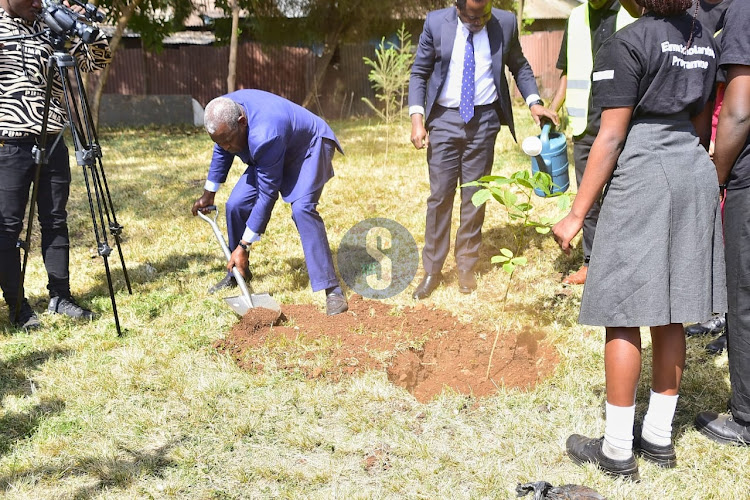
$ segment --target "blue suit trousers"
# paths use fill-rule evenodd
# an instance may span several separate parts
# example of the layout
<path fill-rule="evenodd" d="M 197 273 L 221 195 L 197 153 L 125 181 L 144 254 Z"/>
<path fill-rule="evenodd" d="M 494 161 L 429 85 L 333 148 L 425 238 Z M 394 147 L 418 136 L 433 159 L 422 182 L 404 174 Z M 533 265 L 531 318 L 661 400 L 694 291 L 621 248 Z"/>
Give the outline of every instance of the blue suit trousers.
<path fill-rule="evenodd" d="M 339 282 L 336 276 L 331 252 L 324 223 L 316 208 L 324 187 L 291 201 L 292 217 L 299 233 L 312 290 L 317 291 L 337 286 Z M 249 215 L 257 199 L 257 180 L 255 167 L 250 166 L 243 174 L 235 186 L 226 203 L 229 249 L 234 249 L 243 235 Z M 330 163 L 335 152 L 335 143 L 328 140 L 318 140 L 306 162 L 316 163 L 326 162 Z"/>

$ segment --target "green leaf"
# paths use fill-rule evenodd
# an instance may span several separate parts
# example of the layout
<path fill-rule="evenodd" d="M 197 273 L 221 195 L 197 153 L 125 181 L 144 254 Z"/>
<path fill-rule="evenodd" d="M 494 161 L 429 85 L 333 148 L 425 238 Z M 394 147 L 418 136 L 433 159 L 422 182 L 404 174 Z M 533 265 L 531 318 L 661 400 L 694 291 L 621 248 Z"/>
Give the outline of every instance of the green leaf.
<path fill-rule="evenodd" d="M 506 248 L 502 248 L 501 250 L 500 248 L 500 253 L 505 256 L 509 258 L 512 258 L 514 254 L 513 253 L 512 251 Z"/>
<path fill-rule="evenodd" d="M 512 274 L 515 268 L 515 266 L 510 262 L 506 262 L 502 267 L 505 272 L 509 274 Z"/>
<path fill-rule="evenodd" d="M 533 206 L 529 203 L 521 203 L 517 205 L 516 204 L 516 208 L 521 211 L 526 212 L 527 212 L 533 209 Z"/>
<path fill-rule="evenodd" d="M 490 198 L 492 194 L 489 189 L 483 189 L 476 192 L 472 197 L 472 202 L 476 207 L 480 206 L 486 202 Z"/>
<path fill-rule="evenodd" d="M 522 256 L 520 257 L 516 257 L 510 260 L 510 264 L 511 263 L 517 266 L 522 266 L 527 264 L 527 258 Z"/>
<path fill-rule="evenodd" d="M 491 263 L 495 264 L 500 263 L 508 262 L 510 259 L 507 257 L 500 255 L 495 256 L 491 257 Z"/>
<path fill-rule="evenodd" d="M 535 187 L 532 183 L 525 179 L 517 179 L 516 183 L 528 189 L 532 189 Z"/>
<path fill-rule="evenodd" d="M 551 230 L 551 228 L 545 226 L 535 227 L 536 232 L 540 234 L 548 234 Z"/>

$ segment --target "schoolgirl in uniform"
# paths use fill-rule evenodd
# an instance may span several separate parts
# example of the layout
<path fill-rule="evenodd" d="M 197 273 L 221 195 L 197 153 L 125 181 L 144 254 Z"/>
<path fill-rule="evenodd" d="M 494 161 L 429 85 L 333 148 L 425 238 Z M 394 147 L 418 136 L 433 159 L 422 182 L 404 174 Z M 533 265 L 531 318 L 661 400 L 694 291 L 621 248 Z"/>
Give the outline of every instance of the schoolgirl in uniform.
<path fill-rule="evenodd" d="M 709 104 L 717 66 L 714 38 L 687 12 L 692 0 L 636 0 L 646 9 L 643 17 L 619 31 L 604 44 L 597 55 L 592 76 L 594 105 L 603 108 L 601 128 L 591 151 L 587 170 L 569 214 L 552 228 L 556 240 L 567 254 L 571 239 L 580 231 L 585 214 L 606 186 L 579 318 L 579 323 L 606 327 L 605 366 L 607 400 L 604 438 L 594 439 L 575 434 L 567 439 L 567 452 L 576 463 L 592 462 L 609 473 L 635 479 L 640 476 L 633 451 L 663 467 L 673 467 L 677 459 L 670 435 L 686 353 L 682 322 L 696 322 L 727 309 L 717 174 L 706 150 L 709 140 L 712 108 Z M 641 367 L 640 326 L 650 326 L 653 353 L 651 394 L 648 410 L 634 444 L 635 395 Z"/>

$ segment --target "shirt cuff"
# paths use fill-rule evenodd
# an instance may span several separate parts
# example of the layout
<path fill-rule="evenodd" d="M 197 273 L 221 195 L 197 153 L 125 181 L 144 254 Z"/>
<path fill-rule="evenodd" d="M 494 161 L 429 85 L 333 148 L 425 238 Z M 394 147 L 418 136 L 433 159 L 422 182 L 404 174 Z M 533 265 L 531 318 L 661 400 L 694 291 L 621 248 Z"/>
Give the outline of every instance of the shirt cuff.
<path fill-rule="evenodd" d="M 535 93 L 526 97 L 525 101 L 527 105 L 528 106 L 529 106 L 534 102 L 541 99 L 539 95 Z"/>
<path fill-rule="evenodd" d="M 210 192 L 214 192 L 214 193 L 218 191 L 221 185 L 222 184 L 211 181 L 207 180 L 205 183 L 204 188 L 205 190 Z"/>
<path fill-rule="evenodd" d="M 411 106 L 409 106 L 409 114 L 410 116 L 414 114 L 420 114 L 424 115 L 425 111 L 423 106 L 415 105 Z"/>
<path fill-rule="evenodd" d="M 242 237 L 241 240 L 245 241 L 249 243 L 253 243 L 259 241 L 260 241 L 260 235 L 259 235 L 250 229 L 251 228 L 246 227 Z"/>

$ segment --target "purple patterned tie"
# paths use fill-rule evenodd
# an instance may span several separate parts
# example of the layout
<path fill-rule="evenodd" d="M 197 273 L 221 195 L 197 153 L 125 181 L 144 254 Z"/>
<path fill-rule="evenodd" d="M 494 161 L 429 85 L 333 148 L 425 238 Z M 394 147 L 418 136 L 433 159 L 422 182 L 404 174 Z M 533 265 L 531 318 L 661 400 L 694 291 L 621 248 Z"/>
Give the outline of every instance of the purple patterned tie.
<path fill-rule="evenodd" d="M 464 122 L 468 123 L 474 115 L 475 79 L 475 67 L 473 38 L 473 34 L 471 31 L 466 40 L 462 83 L 459 109 L 459 113 Z"/>

